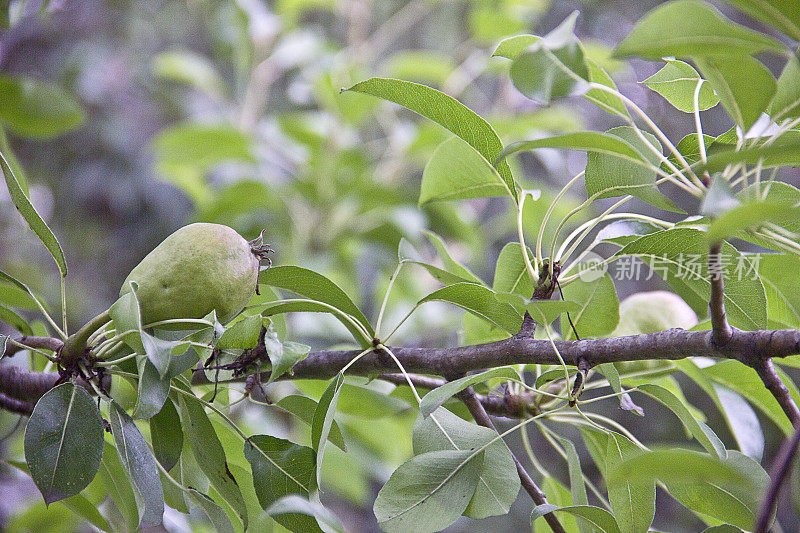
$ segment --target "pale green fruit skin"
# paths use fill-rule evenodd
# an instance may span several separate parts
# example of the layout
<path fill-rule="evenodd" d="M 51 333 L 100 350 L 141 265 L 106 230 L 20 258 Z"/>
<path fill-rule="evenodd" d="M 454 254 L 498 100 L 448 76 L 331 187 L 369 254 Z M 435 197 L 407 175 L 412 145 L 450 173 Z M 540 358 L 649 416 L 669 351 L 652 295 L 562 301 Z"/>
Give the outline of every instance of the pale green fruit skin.
<path fill-rule="evenodd" d="M 620 336 L 653 333 L 673 328 L 689 329 L 698 323 L 698 319 L 695 313 L 685 301 L 675 294 L 667 291 L 654 291 L 634 294 L 619 302 L 620 322 L 612 336 Z"/>
<path fill-rule="evenodd" d="M 207 223 L 195 223 L 180 228 L 168 237 L 144 258 L 127 276 L 120 291 L 120 295 L 130 292 L 129 281 L 134 281 L 138 287 L 136 293 L 140 304 L 143 325 L 164 320 L 184 318 L 201 318 L 216 309 L 218 321 L 226 323 L 240 313 L 254 293 L 257 284 L 260 262 L 247 241 L 231 228 L 223 225 Z"/>

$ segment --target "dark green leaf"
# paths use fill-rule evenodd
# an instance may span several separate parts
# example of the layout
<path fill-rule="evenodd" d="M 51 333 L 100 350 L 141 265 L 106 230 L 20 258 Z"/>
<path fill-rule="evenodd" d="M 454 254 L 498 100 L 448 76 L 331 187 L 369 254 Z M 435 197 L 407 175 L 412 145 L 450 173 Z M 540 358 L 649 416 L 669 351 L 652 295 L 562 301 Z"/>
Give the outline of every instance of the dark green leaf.
<path fill-rule="evenodd" d="M 131 417 L 112 400 L 109 412 L 110 422 L 120 460 L 132 485 L 139 510 L 140 526 L 147 527 L 161 524 L 164 509 L 163 491 L 158 468 L 147 444 Z"/>
<path fill-rule="evenodd" d="M 484 460 L 484 451 L 460 450 L 438 450 L 415 456 L 398 467 L 380 491 L 373 507 L 374 513 L 382 530 L 388 533 L 411 531 L 419 533 L 432 533 L 448 527 L 465 511 L 477 489 Z"/>
<path fill-rule="evenodd" d="M 4 156 L 0 153 L 0 166 L 12 201 L 18 211 L 50 253 L 57 265 L 62 278 L 67 275 L 67 266 L 63 251 L 56 237 L 38 213 L 23 190 Z"/>
<path fill-rule="evenodd" d="M 109 443 L 105 441 L 102 459 L 98 473 L 108 494 L 124 520 L 124 525 L 128 531 L 135 531 L 139 526 L 139 518 L 137 502 L 128 476 L 121 463 L 116 449 Z"/>
<path fill-rule="evenodd" d="M 484 518 L 490 516 L 507 514 L 519 494 L 520 482 L 513 457 L 502 439 L 497 439 L 486 447 L 483 465 L 480 474 L 480 480 L 475 492 L 464 514 L 472 518 Z M 499 436 L 496 431 L 466 421 L 441 406 L 427 418 L 421 412 L 415 423 L 413 433 L 413 446 L 415 455 L 437 450 L 450 450 L 454 449 L 467 450 L 483 446 Z"/>
<path fill-rule="evenodd" d="M 666 56 L 689 57 L 719 56 L 724 53 L 737 58 L 765 51 L 771 51 L 782 54 L 786 52 L 785 46 L 775 39 L 764 34 L 734 23 L 724 17 L 712 6 L 696 0 L 677 0 L 660 5 L 645 15 L 628 35 L 616 48 L 614 52 L 617 57 L 636 55 L 648 59 L 657 60 Z"/>
<path fill-rule="evenodd" d="M 180 457 L 184 442 L 184 437 L 178 413 L 174 403 L 167 397 L 162 408 L 149 421 L 154 453 L 156 458 L 165 470 L 170 471 L 177 463 Z"/>
<path fill-rule="evenodd" d="M 427 394 L 423 397 L 419 407 L 421 412 L 424 417 L 428 416 L 440 407 L 448 399 L 466 388 L 479 383 L 483 383 L 491 379 L 499 378 L 518 379 L 519 377 L 515 369 L 511 367 L 499 367 L 480 373 L 463 377 L 459 379 L 451 381 L 435 389 Z"/>
<path fill-rule="evenodd" d="M 676 212 L 682 212 L 670 199 L 660 193 L 656 184 L 656 175 L 655 171 L 634 162 L 604 153 L 591 152 L 588 156 L 585 179 L 587 194 L 595 198 L 608 198 L 629 194 L 635 196 L 656 207 Z M 661 160 L 644 142 L 631 127 L 623 126 L 611 129 L 606 133 L 620 138 L 639 152 L 641 161 L 648 161 L 655 167 L 661 165 Z M 653 147 L 660 153 L 661 145 L 653 135 L 645 132 L 645 136 Z"/>
<path fill-rule="evenodd" d="M 702 79 L 695 69 L 686 62 L 673 59 L 666 59 L 667 63 L 663 68 L 653 75 L 641 82 L 648 87 L 662 96 L 672 105 L 679 110 L 688 113 L 695 112 L 694 96 L 698 82 Z M 709 83 L 704 80 L 700 92 L 698 102 L 698 109 L 702 111 L 713 107 L 719 103 L 719 98 L 714 92 Z"/>
<path fill-rule="evenodd" d="M 754 18 L 759 20 L 778 29 L 791 37 L 796 41 L 800 41 L 800 6 L 793 0 L 727 0 L 727 1 Z"/>
<path fill-rule="evenodd" d="M 64 383 L 47 392 L 38 401 L 27 423 L 24 441 L 25 458 L 33 480 L 43 495 L 46 505 L 79 494 L 92 480 L 99 469 L 103 451 L 103 423 L 99 410 L 85 389 L 70 383 Z"/>
<path fill-rule="evenodd" d="M 289 494 L 300 494 L 307 497 L 309 492 L 313 491 L 315 487 L 315 452 L 310 448 L 295 444 L 289 441 L 266 435 L 257 435 L 248 438 L 244 445 L 244 454 L 252 469 L 254 487 L 261 507 L 265 509 L 280 498 Z"/>
<path fill-rule="evenodd" d="M 394 102 L 420 114 L 444 127 L 468 143 L 480 153 L 487 161 L 492 162 L 496 160 L 503 148 L 502 143 L 493 128 L 482 118 L 457 100 L 430 87 L 406 81 L 382 78 L 371 78 L 346 89 L 379 97 Z M 507 162 L 503 161 L 496 165 L 497 170 L 514 198 L 517 202 L 517 187 Z"/>
<path fill-rule="evenodd" d="M 1 75 L 0 80 L 0 119 L 18 134 L 27 137 L 45 139 L 64 134 L 80 126 L 85 121 L 85 113 L 76 100 L 54 84 L 27 77 Z"/>
<path fill-rule="evenodd" d="M 12 327 L 24 335 L 34 335 L 34 333 L 27 321 L 14 311 L 0 304 L 0 321 L 4 322 Z M 3 350 L 0 350 L 0 354 L 2 354 Z"/>
<path fill-rule="evenodd" d="M 327 441 L 333 424 L 339 396 L 344 380 L 343 374 L 339 373 L 330 383 L 320 399 L 312 422 L 312 432 L 311 437 L 313 450 L 316 454 L 317 466 L 316 476 L 317 486 L 321 485 L 322 464 L 325 445 Z"/>
<path fill-rule="evenodd" d="M 187 492 L 190 499 L 195 505 L 201 508 L 206 515 L 216 531 L 220 533 L 234 533 L 234 529 L 228 516 L 222 508 L 208 496 L 190 487 Z"/>

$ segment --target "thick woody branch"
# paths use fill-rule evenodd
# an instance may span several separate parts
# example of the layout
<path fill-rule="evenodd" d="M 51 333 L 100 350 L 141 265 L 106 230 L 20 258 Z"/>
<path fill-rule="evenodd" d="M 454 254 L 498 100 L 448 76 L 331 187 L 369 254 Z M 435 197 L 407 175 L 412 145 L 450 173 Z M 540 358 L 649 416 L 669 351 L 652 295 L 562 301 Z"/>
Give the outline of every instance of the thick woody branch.
<path fill-rule="evenodd" d="M 800 410 L 792 398 L 788 389 L 778 374 L 773 364 L 771 359 L 762 359 L 751 362 L 745 362 L 756 371 L 766 387 L 778 402 L 791 422 L 796 427 L 800 427 Z"/>
<path fill-rule="evenodd" d="M 459 393 L 458 397 L 462 400 L 469 410 L 475 420 L 480 425 L 495 430 L 495 426 L 471 387 L 468 388 Z M 531 497 L 537 506 L 548 503 L 544 493 L 537 485 L 514 454 L 512 453 L 519 477 L 522 485 Z M 565 530 L 552 512 L 543 516 L 554 533 L 565 533 Z"/>
<path fill-rule="evenodd" d="M 715 347 L 723 347 L 732 337 L 733 331 L 727 320 L 725 308 L 724 295 L 724 278 L 721 257 L 721 251 L 722 247 L 721 243 L 716 243 L 710 247 L 710 251 L 708 259 L 708 266 L 711 289 L 711 293 L 709 305 L 712 329 L 711 341 Z"/>
<path fill-rule="evenodd" d="M 10 397 L 0 392 L 0 408 L 11 412 L 23 415 L 28 416 L 33 412 L 34 405 L 33 403 L 20 400 Z"/>
<path fill-rule="evenodd" d="M 34 403 L 44 394 L 49 390 L 54 387 L 56 382 L 59 378 L 59 374 L 54 372 L 34 372 L 12 365 L 5 364 L 0 366 L 0 393 L 10 398 L 21 401 Z"/>
<path fill-rule="evenodd" d="M 18 352 L 25 349 L 23 346 L 32 348 L 50 350 L 55 352 L 60 349 L 63 344 L 61 340 L 55 338 L 47 337 L 28 336 L 24 335 L 22 336 L 9 339 L 13 342 L 7 343 L 3 356 L 8 357 L 12 356 Z"/>

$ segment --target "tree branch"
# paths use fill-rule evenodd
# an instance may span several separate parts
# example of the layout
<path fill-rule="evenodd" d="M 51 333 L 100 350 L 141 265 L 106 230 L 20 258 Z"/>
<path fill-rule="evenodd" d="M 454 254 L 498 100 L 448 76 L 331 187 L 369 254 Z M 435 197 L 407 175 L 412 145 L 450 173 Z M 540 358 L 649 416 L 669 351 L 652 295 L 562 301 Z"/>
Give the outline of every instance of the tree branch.
<path fill-rule="evenodd" d="M 0 409 L 4 409 L 11 412 L 23 415 L 28 416 L 32 413 L 34 407 L 33 403 L 20 400 L 10 397 L 0 392 Z"/>
<path fill-rule="evenodd" d="M 32 348 L 50 350 L 55 352 L 59 350 L 64 343 L 59 339 L 48 337 L 40 337 L 23 335 L 24 336 L 9 339 L 17 344 L 8 343 L 2 356 L 5 357 L 10 357 L 24 349 L 23 347 L 18 345 L 19 344 Z"/>
<path fill-rule="evenodd" d="M 754 533 L 767 533 L 777 506 L 779 495 L 783 486 L 788 478 L 800 444 L 800 426 L 796 425 L 795 432 L 791 439 L 785 440 L 780 449 L 773 463 L 770 474 L 771 481 L 766 493 L 760 510 L 755 522 Z"/>
<path fill-rule="evenodd" d="M 482 404 L 478 399 L 472 387 L 468 387 L 458 394 L 459 399 L 463 401 L 478 424 L 496 431 L 494 424 L 488 415 Z M 548 503 L 545 493 L 539 488 L 512 451 L 511 454 L 514 460 L 521 483 L 537 506 Z M 554 533 L 565 533 L 565 531 L 555 515 L 551 512 L 543 516 Z"/>
<path fill-rule="evenodd" d="M 733 331 L 727 320 L 725 308 L 724 295 L 724 274 L 721 259 L 721 255 L 722 243 L 715 243 L 710 248 L 708 259 L 708 266 L 711 291 L 709 306 L 712 328 L 711 340 L 714 346 L 721 348 L 732 338 Z"/>

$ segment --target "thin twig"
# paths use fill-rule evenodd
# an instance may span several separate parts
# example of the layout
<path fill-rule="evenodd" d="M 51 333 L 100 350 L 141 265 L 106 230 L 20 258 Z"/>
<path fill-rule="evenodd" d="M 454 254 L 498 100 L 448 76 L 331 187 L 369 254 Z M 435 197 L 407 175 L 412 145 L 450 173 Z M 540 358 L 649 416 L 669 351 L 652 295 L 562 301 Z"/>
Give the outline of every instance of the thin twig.
<path fill-rule="evenodd" d="M 800 444 L 800 425 L 798 425 L 791 439 L 785 440 L 780 449 L 773 463 L 770 474 L 771 480 L 767 490 L 758 515 L 755 522 L 754 533 L 765 533 L 770 530 L 770 525 L 775 514 L 781 490 L 788 478 Z"/>
<path fill-rule="evenodd" d="M 715 347 L 720 348 L 726 345 L 733 335 L 733 331 L 727 320 L 725 308 L 724 295 L 724 274 L 722 266 L 721 255 L 722 243 L 715 243 L 710 248 L 708 259 L 709 280 L 711 285 L 711 293 L 709 305 L 712 329 L 711 338 L 711 342 Z"/>
<path fill-rule="evenodd" d="M 458 397 L 462 400 L 478 424 L 496 431 L 496 429 L 491 419 L 481 403 L 476 396 L 472 388 L 468 387 L 459 393 Z M 537 506 L 548 503 L 544 492 L 539 488 L 512 451 L 511 454 L 514 460 L 520 480 L 522 485 L 531 497 Z M 551 512 L 543 516 L 553 531 L 555 533 L 565 533 L 565 531 L 555 515 Z"/>

